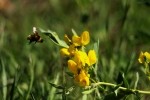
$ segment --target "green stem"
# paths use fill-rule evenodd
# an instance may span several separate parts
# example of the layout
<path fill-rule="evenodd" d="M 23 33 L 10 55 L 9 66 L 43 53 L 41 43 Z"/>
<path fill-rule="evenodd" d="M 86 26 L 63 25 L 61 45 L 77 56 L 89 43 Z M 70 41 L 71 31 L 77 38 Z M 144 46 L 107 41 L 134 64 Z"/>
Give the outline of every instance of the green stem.
<path fill-rule="evenodd" d="M 142 94 L 150 94 L 150 91 L 146 91 L 133 89 L 129 89 L 124 87 L 120 87 L 117 89 L 125 90 L 123 91 L 130 90 L 132 92 L 136 92 Z M 93 84 L 97 86 L 99 85 L 103 85 L 115 87 L 118 85 L 110 83 L 102 82 L 96 82 L 98 83 Z"/>

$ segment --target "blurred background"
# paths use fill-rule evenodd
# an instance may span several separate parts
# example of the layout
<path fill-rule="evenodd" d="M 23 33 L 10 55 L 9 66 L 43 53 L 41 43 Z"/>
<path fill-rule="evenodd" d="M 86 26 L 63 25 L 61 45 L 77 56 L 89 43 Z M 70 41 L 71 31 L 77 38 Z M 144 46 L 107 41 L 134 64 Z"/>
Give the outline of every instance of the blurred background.
<path fill-rule="evenodd" d="M 91 44 L 99 40 L 99 46 L 98 55 L 99 59 L 98 64 L 98 70 L 96 70 L 98 74 L 98 79 L 101 81 L 116 83 L 120 72 L 124 73 L 125 76 L 129 83 L 129 87 L 133 88 L 136 78 L 136 74 L 138 71 L 139 75 L 138 89 L 145 90 L 150 90 L 150 82 L 144 73 L 144 69 L 141 64 L 139 64 L 137 59 L 141 51 L 150 51 L 150 1 L 148 0 L 79 0 L 0 0 L 0 78 L 0 98 L 7 99 L 16 100 L 20 100 L 25 98 L 34 99 L 32 98 L 39 99 L 57 100 L 61 99 L 61 95 L 54 94 L 58 91 L 54 88 L 50 86 L 49 82 L 58 84 L 62 84 L 62 70 L 61 66 L 63 62 L 58 52 L 60 48 L 53 43 L 49 38 L 41 34 L 40 34 L 44 41 L 43 43 L 29 44 L 28 45 L 27 36 L 32 33 L 33 26 L 41 28 L 45 30 L 49 29 L 53 31 L 57 32 L 61 39 L 63 39 L 64 34 L 72 34 L 71 29 L 74 29 L 79 35 L 85 30 L 90 31 L 91 40 Z M 67 96 L 68 99 L 73 100 L 81 100 L 83 99 L 88 100 L 92 100 L 92 95 L 87 95 L 88 99 L 83 95 L 78 93 L 82 89 L 77 89 Z M 143 100 L 149 100 L 150 96 L 142 95 L 140 99 Z M 131 100 L 136 100 L 136 96 L 129 96 L 128 99 Z M 72 86 L 69 82 L 67 87 Z M 66 75 L 68 78 L 68 80 L 73 80 Z"/>

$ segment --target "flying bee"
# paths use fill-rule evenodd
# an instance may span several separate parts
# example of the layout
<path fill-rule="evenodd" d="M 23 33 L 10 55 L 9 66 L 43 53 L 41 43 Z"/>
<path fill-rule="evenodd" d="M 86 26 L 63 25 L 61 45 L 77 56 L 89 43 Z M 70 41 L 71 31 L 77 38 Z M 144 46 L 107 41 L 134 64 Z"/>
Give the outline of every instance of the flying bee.
<path fill-rule="evenodd" d="M 36 42 L 42 43 L 43 41 L 43 40 L 39 35 L 36 29 L 36 27 L 33 27 L 33 34 L 30 34 L 27 38 L 28 41 L 29 39 L 29 44 L 33 42 L 37 43 Z"/>

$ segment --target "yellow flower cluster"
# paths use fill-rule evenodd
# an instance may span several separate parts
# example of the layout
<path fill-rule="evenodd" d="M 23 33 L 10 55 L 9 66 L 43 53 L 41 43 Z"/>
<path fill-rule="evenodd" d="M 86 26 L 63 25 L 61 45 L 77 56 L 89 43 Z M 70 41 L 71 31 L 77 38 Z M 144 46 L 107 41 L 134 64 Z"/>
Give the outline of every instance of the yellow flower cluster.
<path fill-rule="evenodd" d="M 70 71 L 74 74 L 74 78 L 75 82 L 79 84 L 81 86 L 88 86 L 90 83 L 90 79 L 89 81 L 90 75 L 89 76 L 88 71 L 90 67 L 91 66 L 96 63 L 97 59 L 96 54 L 94 50 L 89 50 L 88 53 L 85 52 L 84 47 L 86 45 L 90 42 L 90 38 L 89 33 L 88 31 L 84 31 L 81 35 L 82 36 L 74 35 L 73 34 L 72 39 L 70 39 L 66 34 L 65 37 L 65 42 L 70 46 L 67 48 L 62 48 L 60 51 L 63 56 L 65 56 L 69 57 L 68 63 L 68 67 Z"/>

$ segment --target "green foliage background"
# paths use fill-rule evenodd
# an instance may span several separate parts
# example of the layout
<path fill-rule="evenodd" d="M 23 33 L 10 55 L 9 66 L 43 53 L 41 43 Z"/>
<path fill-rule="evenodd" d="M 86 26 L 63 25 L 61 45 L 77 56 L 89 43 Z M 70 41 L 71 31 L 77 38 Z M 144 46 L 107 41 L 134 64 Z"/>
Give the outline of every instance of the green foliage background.
<path fill-rule="evenodd" d="M 72 34 L 71 29 L 73 28 L 80 35 L 84 30 L 88 30 L 90 32 L 91 40 L 91 44 L 99 40 L 99 46 L 98 55 L 99 59 L 97 72 L 99 80 L 112 83 L 117 83 L 119 74 L 120 72 L 124 74 L 128 82 L 130 88 L 134 88 L 136 79 L 136 73 L 139 72 L 139 81 L 137 85 L 137 89 L 144 90 L 150 90 L 150 82 L 146 76 L 145 76 L 143 67 L 138 63 L 138 58 L 140 51 L 150 51 L 150 12 L 150 2 L 147 0 L 79 0 L 12 0 L 13 10 L 8 11 L 9 5 L 4 9 L 0 9 L 0 98 L 13 100 L 22 100 L 26 99 L 37 100 L 60 100 L 62 95 L 56 94 L 57 90 L 48 83 L 51 82 L 57 84 L 62 85 L 62 65 L 65 65 L 65 62 L 60 57 L 59 50 L 60 48 L 56 45 L 47 37 L 41 34 L 44 41 L 42 44 L 38 43 L 29 45 L 26 37 L 32 33 L 32 26 L 39 27 L 46 30 L 49 29 L 57 32 L 61 39 L 63 39 L 64 34 Z M 76 88 L 73 92 L 66 96 L 68 100 L 97 100 L 98 98 L 94 94 L 86 95 L 81 94 L 82 89 Z M 67 89 L 73 84 L 73 79 L 72 79 L 66 75 L 67 79 Z M 139 100 L 149 100 L 150 96 L 146 95 L 140 95 Z M 127 100 L 137 100 L 138 97 L 131 95 L 127 97 Z M 102 94 L 102 98 L 104 98 Z"/>

